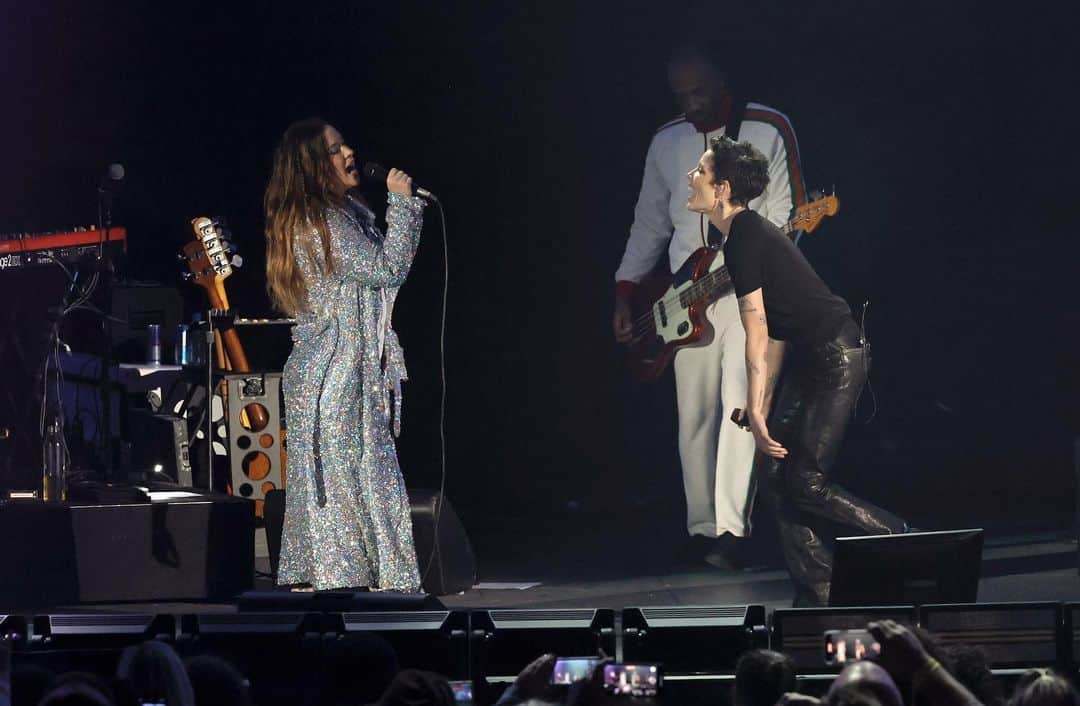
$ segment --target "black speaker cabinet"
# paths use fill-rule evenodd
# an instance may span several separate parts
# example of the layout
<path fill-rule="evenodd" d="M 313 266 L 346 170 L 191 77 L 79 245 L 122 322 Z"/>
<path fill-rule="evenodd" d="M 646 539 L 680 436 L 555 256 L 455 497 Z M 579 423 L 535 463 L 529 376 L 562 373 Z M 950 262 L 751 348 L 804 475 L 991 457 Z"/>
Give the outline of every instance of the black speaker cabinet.
<path fill-rule="evenodd" d="M 464 528 L 448 500 L 437 491 L 423 490 L 410 490 L 409 494 L 414 541 L 423 590 L 434 595 L 447 595 L 468 590 L 475 582 L 477 573 L 475 557 Z M 280 554 L 285 505 L 285 490 L 272 490 L 265 495 L 264 515 L 272 574 L 276 575 Z"/>

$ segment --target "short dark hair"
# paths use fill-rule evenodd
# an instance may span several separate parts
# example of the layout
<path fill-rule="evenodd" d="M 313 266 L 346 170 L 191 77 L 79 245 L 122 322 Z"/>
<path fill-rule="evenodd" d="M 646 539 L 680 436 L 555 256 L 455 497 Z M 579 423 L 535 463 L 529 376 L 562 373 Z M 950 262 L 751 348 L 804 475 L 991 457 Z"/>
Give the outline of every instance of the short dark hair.
<path fill-rule="evenodd" d="M 985 652 L 977 646 L 962 644 L 954 644 L 944 649 L 953 666 L 946 669 L 985 706 L 1001 706 L 1004 702 L 1004 691 L 1001 684 L 990 670 Z"/>
<path fill-rule="evenodd" d="M 784 693 L 796 691 L 796 671 L 794 661 L 784 654 L 770 650 L 758 649 L 743 654 L 736 663 L 733 701 L 736 706 L 773 706 Z"/>
<path fill-rule="evenodd" d="M 235 666 L 223 658 L 209 654 L 203 654 L 185 659 L 184 664 L 191 684 L 196 706 L 211 706 L 215 704 L 224 704 L 228 706 L 251 706 L 252 702 L 249 682 Z"/>
<path fill-rule="evenodd" d="M 730 201 L 735 205 L 746 206 L 749 201 L 761 195 L 769 182 L 768 161 L 762 153 L 748 142 L 737 142 L 726 136 L 722 136 L 711 139 L 709 150 L 712 158 L 713 184 L 725 179 L 730 184 L 732 193 Z"/>

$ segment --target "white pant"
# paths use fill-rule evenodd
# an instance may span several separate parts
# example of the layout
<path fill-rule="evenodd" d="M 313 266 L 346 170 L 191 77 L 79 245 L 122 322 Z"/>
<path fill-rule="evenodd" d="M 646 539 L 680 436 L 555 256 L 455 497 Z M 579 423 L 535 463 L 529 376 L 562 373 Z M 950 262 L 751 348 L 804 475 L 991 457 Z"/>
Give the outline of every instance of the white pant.
<path fill-rule="evenodd" d="M 737 537 L 750 534 L 750 515 L 754 490 L 752 468 L 755 446 L 752 434 L 738 427 L 729 419 L 732 409 L 746 407 L 748 393 L 745 366 L 745 334 L 738 311 L 736 297 L 730 294 L 707 307 L 706 314 L 715 329 L 714 340 L 706 346 L 680 349 L 674 359 L 679 425 L 679 446 L 687 505 L 687 525 L 689 533 L 716 537 L 728 531 Z"/>

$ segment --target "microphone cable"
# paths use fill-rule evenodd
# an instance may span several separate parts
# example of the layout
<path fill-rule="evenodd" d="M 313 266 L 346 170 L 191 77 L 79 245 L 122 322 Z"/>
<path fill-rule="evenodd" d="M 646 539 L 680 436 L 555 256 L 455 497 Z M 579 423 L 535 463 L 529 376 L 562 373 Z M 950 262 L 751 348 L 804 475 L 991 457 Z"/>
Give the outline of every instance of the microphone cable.
<path fill-rule="evenodd" d="M 876 417 L 878 410 L 878 404 L 875 391 L 874 391 L 870 377 L 870 369 L 872 365 L 870 340 L 866 330 L 866 326 L 867 318 L 870 306 L 870 300 L 866 299 L 862 308 L 860 324 L 860 336 L 863 347 L 863 353 L 864 369 L 866 377 L 865 389 L 869 391 L 872 407 L 870 414 L 863 424 L 870 424 Z M 862 396 L 861 390 L 859 396 L 856 400 L 855 407 L 857 407 Z"/>
<path fill-rule="evenodd" d="M 446 330 L 448 306 L 448 282 L 449 278 L 448 235 L 445 214 L 442 204 L 433 194 L 428 199 L 438 208 L 443 239 L 443 285 L 439 343 L 440 359 L 440 396 L 439 419 L 440 455 L 440 483 L 434 515 L 434 529 L 431 549 L 426 566 L 421 576 L 421 588 L 425 582 L 434 564 L 438 545 L 439 527 L 444 503 L 447 471 L 446 432 L 445 428 L 446 418 L 447 385 L 446 366 Z"/>

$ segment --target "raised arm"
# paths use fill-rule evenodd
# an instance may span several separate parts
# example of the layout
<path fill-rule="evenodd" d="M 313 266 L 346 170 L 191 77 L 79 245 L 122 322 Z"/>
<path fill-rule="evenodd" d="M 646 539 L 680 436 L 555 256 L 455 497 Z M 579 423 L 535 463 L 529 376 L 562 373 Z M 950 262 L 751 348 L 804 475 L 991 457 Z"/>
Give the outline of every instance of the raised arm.
<path fill-rule="evenodd" d="M 746 335 L 745 351 L 748 386 L 747 418 L 758 449 L 772 457 L 781 458 L 787 456 L 787 450 L 769 435 L 766 423 L 768 404 L 771 404 L 772 388 L 778 375 L 782 346 L 773 346 L 773 355 L 769 356 L 769 343 L 768 326 L 762 290 L 758 288 L 737 299 L 740 315 Z M 769 371 L 770 356 L 776 370 L 771 376 Z"/>
<path fill-rule="evenodd" d="M 375 288 L 400 286 L 405 281 L 417 248 L 423 220 L 422 213 L 424 202 L 420 198 L 392 192 L 388 195 L 387 230 L 381 241 L 372 238 L 361 223 L 338 209 L 330 213 L 327 220 L 333 234 L 332 246 L 337 276 L 355 280 L 366 286 Z"/>

